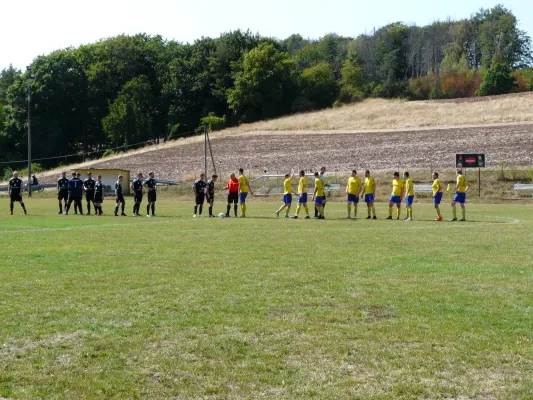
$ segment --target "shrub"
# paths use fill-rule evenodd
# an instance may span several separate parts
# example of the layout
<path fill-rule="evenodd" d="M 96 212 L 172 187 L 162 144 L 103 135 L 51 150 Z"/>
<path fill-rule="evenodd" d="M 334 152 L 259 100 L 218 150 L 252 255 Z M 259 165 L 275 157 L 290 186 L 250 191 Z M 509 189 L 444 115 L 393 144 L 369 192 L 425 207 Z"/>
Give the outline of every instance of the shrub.
<path fill-rule="evenodd" d="M 503 94 L 508 93 L 516 86 L 515 79 L 511 74 L 511 70 L 509 66 L 503 63 L 499 63 L 492 66 L 488 71 L 480 87 L 476 92 L 476 96 L 486 96 Z"/>
<path fill-rule="evenodd" d="M 207 126 L 207 128 L 210 132 L 223 129 L 225 128 L 227 124 L 227 120 L 225 115 L 222 117 L 215 116 L 217 115 L 212 112 L 211 112 L 205 117 L 201 118 L 201 126 L 198 128 L 202 128 L 203 126 Z"/>

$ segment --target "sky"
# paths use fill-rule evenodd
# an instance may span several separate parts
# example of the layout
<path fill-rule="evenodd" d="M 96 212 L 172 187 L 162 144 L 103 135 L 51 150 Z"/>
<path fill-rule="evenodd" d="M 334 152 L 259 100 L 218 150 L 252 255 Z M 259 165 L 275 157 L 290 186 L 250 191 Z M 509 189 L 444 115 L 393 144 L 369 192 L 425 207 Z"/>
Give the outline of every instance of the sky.
<path fill-rule="evenodd" d="M 501 3 L 511 10 L 519 20 L 519 27 L 531 36 L 533 32 L 533 14 L 529 0 L 449 0 L 443 1 L 425 0 L 270 0 L 266 2 L 254 0 L 134 0 L 26 0 L 21 2 L 9 1 L 2 5 L 0 23 L 0 70 L 11 65 L 23 70 L 36 57 L 59 49 L 91 43 L 100 39 L 123 34 L 147 33 L 182 42 L 191 42 L 202 37 L 217 37 L 223 32 L 240 29 L 282 39 L 299 32 L 305 38 L 318 38 L 328 33 L 354 37 L 390 23 L 399 21 L 419 25 L 425 25 L 437 20 L 466 18 L 481 8 L 489 8 Z"/>

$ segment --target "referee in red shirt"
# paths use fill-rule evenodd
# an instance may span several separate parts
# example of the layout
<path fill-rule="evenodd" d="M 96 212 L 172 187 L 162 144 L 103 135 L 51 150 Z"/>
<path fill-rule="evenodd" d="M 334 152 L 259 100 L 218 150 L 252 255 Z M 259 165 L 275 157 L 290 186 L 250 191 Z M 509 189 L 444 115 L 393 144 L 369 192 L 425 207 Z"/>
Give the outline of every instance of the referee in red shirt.
<path fill-rule="evenodd" d="M 230 215 L 231 204 L 234 203 L 234 213 L 236 218 L 237 216 L 238 205 L 239 195 L 239 182 L 237 177 L 232 173 L 229 178 L 227 186 L 223 189 L 228 190 L 228 201 L 227 208 L 226 217 L 229 217 Z"/>

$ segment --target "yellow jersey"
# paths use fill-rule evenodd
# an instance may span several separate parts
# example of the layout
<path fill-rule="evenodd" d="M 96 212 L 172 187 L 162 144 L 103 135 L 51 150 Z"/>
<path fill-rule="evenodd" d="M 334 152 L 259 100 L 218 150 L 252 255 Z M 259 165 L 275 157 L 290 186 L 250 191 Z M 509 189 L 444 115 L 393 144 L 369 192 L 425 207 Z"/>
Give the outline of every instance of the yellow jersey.
<path fill-rule="evenodd" d="M 405 182 L 406 194 L 406 196 L 414 196 L 415 194 L 414 190 L 414 186 L 413 182 L 411 178 L 407 178 Z"/>
<path fill-rule="evenodd" d="M 299 179 L 298 188 L 298 193 L 307 193 L 307 178 L 304 176 Z"/>
<path fill-rule="evenodd" d="M 442 193 L 442 181 L 439 179 L 435 179 L 432 185 L 432 187 L 433 195 L 435 195 L 437 193 Z"/>
<path fill-rule="evenodd" d="M 400 196 L 402 195 L 402 191 L 404 186 L 404 182 L 400 179 L 393 179 L 393 184 L 392 195 L 395 196 Z"/>
<path fill-rule="evenodd" d="M 286 178 L 284 182 L 284 194 L 292 194 L 292 178 Z"/>
<path fill-rule="evenodd" d="M 350 177 L 348 180 L 348 194 L 357 195 L 358 195 L 361 188 L 361 180 L 357 177 Z"/>
<path fill-rule="evenodd" d="M 457 192 L 460 193 L 466 192 L 466 183 L 464 178 L 462 175 L 458 175 L 457 178 Z"/>
<path fill-rule="evenodd" d="M 375 185 L 375 181 L 373 177 L 367 177 L 364 182 L 365 186 L 365 194 L 372 194 L 374 193 Z"/>
<path fill-rule="evenodd" d="M 322 180 L 319 178 L 315 178 L 315 184 L 316 192 L 316 196 L 323 197 L 325 196 L 324 188 L 324 184 Z"/>
<path fill-rule="evenodd" d="M 242 193 L 247 193 L 249 190 L 248 182 L 247 178 L 243 175 L 242 175 L 238 177 L 239 185 L 239 191 Z"/>

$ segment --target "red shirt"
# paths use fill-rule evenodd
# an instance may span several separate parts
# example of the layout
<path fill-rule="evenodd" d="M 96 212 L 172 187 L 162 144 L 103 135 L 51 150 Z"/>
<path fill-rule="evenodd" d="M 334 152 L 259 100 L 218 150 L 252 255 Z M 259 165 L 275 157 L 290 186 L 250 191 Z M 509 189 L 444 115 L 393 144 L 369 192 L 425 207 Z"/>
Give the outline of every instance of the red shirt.
<path fill-rule="evenodd" d="M 238 179 L 236 178 L 232 179 L 229 179 L 228 182 L 227 187 L 229 192 L 236 193 L 238 193 L 239 183 Z"/>

